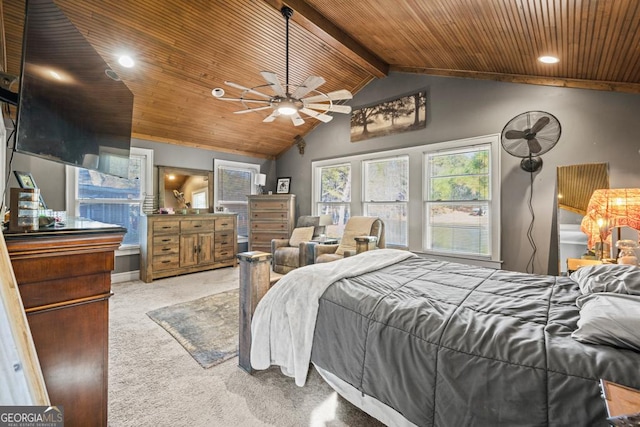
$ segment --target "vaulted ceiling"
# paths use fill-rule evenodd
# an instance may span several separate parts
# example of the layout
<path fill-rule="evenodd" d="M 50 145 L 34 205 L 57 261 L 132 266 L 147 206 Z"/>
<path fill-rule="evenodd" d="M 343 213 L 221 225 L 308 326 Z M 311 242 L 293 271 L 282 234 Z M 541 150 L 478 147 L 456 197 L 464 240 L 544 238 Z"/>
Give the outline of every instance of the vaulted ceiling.
<path fill-rule="evenodd" d="M 383 78 L 391 71 L 398 71 L 635 93 L 640 93 L 640 1 L 628 0 L 289 0 L 54 0 L 134 94 L 133 137 L 264 158 L 275 158 L 294 144 L 296 135 L 304 135 L 322 123 L 306 116 L 304 125 L 295 126 L 283 116 L 270 123 L 261 122 L 271 111 L 233 114 L 243 107 L 237 103 L 220 101 L 211 95 L 212 88 L 223 87 L 229 96 L 240 96 L 240 91 L 223 83 L 228 80 L 250 88 L 265 84 L 259 71 L 270 70 L 285 78 L 285 22 L 279 10 L 284 3 L 294 10 L 290 28 L 290 82 L 299 84 L 309 75 L 322 76 L 327 82 L 317 89 L 324 93 L 346 88 L 355 94 L 374 78 Z M 20 75 L 24 0 L 2 0 L 7 73 Z M 134 56 L 135 68 L 123 68 L 116 59 L 124 51 Z M 560 63 L 546 66 L 535 59 L 541 55 L 556 55 Z"/>

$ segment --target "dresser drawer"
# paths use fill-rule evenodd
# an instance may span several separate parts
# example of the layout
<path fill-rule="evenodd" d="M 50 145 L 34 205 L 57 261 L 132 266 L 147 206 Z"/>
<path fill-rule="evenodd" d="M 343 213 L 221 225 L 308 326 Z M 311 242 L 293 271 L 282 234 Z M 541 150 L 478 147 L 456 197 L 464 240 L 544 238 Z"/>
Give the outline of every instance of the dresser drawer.
<path fill-rule="evenodd" d="M 279 221 L 287 221 L 288 217 L 288 213 L 281 211 L 252 211 L 251 216 L 251 221 L 270 221 L 274 220 Z"/>
<path fill-rule="evenodd" d="M 180 253 L 179 252 L 179 245 L 178 244 L 174 245 L 161 245 L 155 246 L 154 244 L 153 251 L 153 256 L 176 254 Z"/>
<path fill-rule="evenodd" d="M 233 249 L 233 247 L 229 248 L 222 248 L 220 249 L 216 248 L 214 257 L 216 262 L 224 261 L 226 260 L 233 259 L 235 255 Z"/>
<path fill-rule="evenodd" d="M 252 243 L 251 249 L 252 251 L 271 252 L 271 248 L 270 244 L 258 243 Z"/>
<path fill-rule="evenodd" d="M 257 201 L 252 201 L 250 206 L 251 210 L 273 210 L 288 211 L 289 203 L 285 201 L 269 200 L 261 200 Z"/>
<path fill-rule="evenodd" d="M 166 255 L 154 255 L 152 258 L 152 267 L 155 271 L 159 271 L 177 268 L 179 267 L 179 256 L 176 252 L 176 254 Z"/>
<path fill-rule="evenodd" d="M 215 231 L 234 230 L 234 220 L 231 218 L 227 219 L 216 219 L 215 222 Z"/>
<path fill-rule="evenodd" d="M 177 233 L 180 231 L 180 220 L 169 220 L 167 221 L 157 221 L 153 223 L 153 230 L 154 234 L 158 234 Z"/>
<path fill-rule="evenodd" d="M 179 243 L 179 237 L 176 233 L 175 235 L 170 235 L 154 236 L 153 239 L 153 244 L 154 248 L 157 247 L 163 246 L 178 245 Z"/>
<path fill-rule="evenodd" d="M 235 234 L 234 234 L 230 232 L 216 232 L 215 235 L 215 244 L 217 248 L 220 245 L 228 245 L 233 246 L 234 240 L 236 238 Z"/>
<path fill-rule="evenodd" d="M 283 233 L 273 232 L 268 233 L 251 233 L 250 243 L 252 244 L 252 248 L 257 244 L 264 244 L 270 247 L 271 240 L 276 239 L 289 239 L 288 233 L 284 232 Z"/>
<path fill-rule="evenodd" d="M 269 222 L 265 221 L 266 222 L 260 221 L 251 221 L 251 232 L 271 231 L 275 231 L 287 233 L 289 232 L 289 225 L 287 221 L 273 221 Z"/>
<path fill-rule="evenodd" d="M 199 232 L 210 232 L 214 231 L 214 221 L 210 220 L 181 220 L 180 223 L 180 230 L 182 233 Z"/>

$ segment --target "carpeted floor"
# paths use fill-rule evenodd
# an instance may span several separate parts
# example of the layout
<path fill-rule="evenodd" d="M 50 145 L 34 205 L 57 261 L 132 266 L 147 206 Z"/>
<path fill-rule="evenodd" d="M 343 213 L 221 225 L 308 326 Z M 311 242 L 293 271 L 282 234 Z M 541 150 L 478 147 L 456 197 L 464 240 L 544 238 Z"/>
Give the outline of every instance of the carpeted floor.
<path fill-rule="evenodd" d="M 237 367 L 237 356 L 209 369 L 203 369 L 175 339 L 145 314 L 150 311 L 167 306 L 238 288 L 238 268 L 225 268 L 155 281 L 149 284 L 138 281 L 113 284 L 114 295 L 110 301 L 109 425 L 113 427 L 128 426 L 220 427 L 251 426 L 380 426 L 381 424 L 339 397 L 312 368 L 306 387 L 297 387 L 292 379 L 282 375 L 277 367 L 250 375 Z"/>

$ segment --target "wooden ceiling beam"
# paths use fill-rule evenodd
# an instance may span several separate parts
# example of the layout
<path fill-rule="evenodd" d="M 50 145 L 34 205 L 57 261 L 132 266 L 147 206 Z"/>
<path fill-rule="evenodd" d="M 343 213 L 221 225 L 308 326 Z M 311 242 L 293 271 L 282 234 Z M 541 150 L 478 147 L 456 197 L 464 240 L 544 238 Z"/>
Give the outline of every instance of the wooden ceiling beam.
<path fill-rule="evenodd" d="M 549 77 L 515 74 L 483 72 L 460 70 L 451 70 L 419 67 L 391 66 L 390 71 L 443 76 L 500 81 L 507 82 L 560 87 L 588 89 L 638 94 L 640 93 L 640 83 L 631 83 L 576 79 Z"/>
<path fill-rule="evenodd" d="M 289 6 L 295 11 L 291 19 L 303 28 L 311 33 L 369 73 L 378 78 L 382 78 L 387 76 L 389 71 L 389 64 L 388 64 L 343 31 L 309 5 L 304 0 L 264 0 L 277 10 L 280 11 L 283 5 Z"/>

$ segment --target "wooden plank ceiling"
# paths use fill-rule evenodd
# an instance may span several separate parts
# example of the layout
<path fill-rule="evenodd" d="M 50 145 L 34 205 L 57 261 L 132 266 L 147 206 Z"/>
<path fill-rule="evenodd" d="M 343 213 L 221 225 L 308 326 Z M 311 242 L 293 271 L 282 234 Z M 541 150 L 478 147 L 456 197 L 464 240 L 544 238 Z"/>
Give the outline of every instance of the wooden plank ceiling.
<path fill-rule="evenodd" d="M 323 76 L 327 82 L 318 89 L 323 93 L 345 88 L 355 93 L 375 78 L 383 78 L 390 71 L 398 71 L 640 93 L 640 3 L 636 0 L 353 0 L 290 0 L 285 3 L 295 10 L 290 29 L 290 82 L 299 84 L 309 75 Z M 229 96 L 239 96 L 239 90 L 223 85 L 228 80 L 251 88 L 265 83 L 259 73 L 263 70 L 274 71 L 284 84 L 285 66 L 285 22 L 279 11 L 282 0 L 54 0 L 134 94 L 133 137 L 264 158 L 275 158 L 293 145 L 296 135 L 304 135 L 321 123 L 303 115 L 306 124 L 296 127 L 285 117 L 268 124 L 261 122 L 271 111 L 232 114 L 243 107 L 236 103 L 216 100 L 210 90 L 222 86 Z M 24 0 L 2 0 L 7 72 L 20 75 Z M 137 63 L 130 70 L 117 64 L 118 54 L 128 51 Z M 544 53 L 560 57 L 560 63 L 546 66 L 535 59 Z"/>

